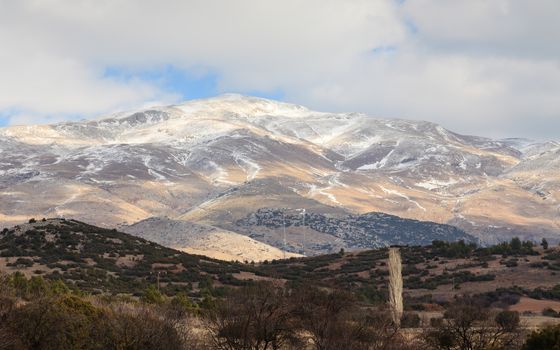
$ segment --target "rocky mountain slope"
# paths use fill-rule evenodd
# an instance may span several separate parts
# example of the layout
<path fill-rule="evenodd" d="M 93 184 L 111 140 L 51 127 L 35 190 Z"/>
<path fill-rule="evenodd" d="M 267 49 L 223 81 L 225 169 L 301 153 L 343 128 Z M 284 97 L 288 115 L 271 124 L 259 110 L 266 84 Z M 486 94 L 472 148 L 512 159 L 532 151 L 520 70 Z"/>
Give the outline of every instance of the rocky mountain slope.
<path fill-rule="evenodd" d="M 372 213 L 334 217 L 313 213 L 297 212 L 279 209 L 261 209 L 236 222 L 236 230 L 240 232 L 247 232 L 250 236 L 276 246 L 283 246 L 283 249 L 304 254 L 308 253 L 315 254 L 327 251 L 337 251 L 337 249 L 358 249 L 379 248 L 394 245 L 430 245 L 434 240 L 463 241 L 475 241 L 474 237 L 469 235 L 453 226 L 409 219 L 403 219 L 396 216 L 380 213 Z M 322 236 L 323 242 L 317 237 Z"/>
<path fill-rule="evenodd" d="M 203 255 L 222 260 L 255 262 L 300 256 L 299 254 L 286 252 L 267 244 L 258 241 L 242 234 L 206 225 L 191 223 L 191 222 L 166 218 L 149 218 L 128 226 L 121 227 L 122 231 L 187 253 Z"/>
<path fill-rule="evenodd" d="M 537 143 L 520 139 L 497 140 L 456 134 L 434 123 L 389 119 L 378 119 L 359 113 L 324 113 L 285 103 L 237 95 L 225 95 L 216 98 L 190 101 L 183 104 L 116 114 L 94 120 L 44 125 L 0 128 L 0 224 L 6 226 L 34 217 L 66 216 L 105 226 L 128 225 L 152 217 L 166 217 L 238 233 L 235 223 L 263 208 L 292 208 L 336 218 L 375 212 L 385 213 L 406 218 L 454 225 L 484 242 L 490 243 L 516 235 L 527 238 L 547 237 L 557 241 L 560 230 L 560 143 Z"/>

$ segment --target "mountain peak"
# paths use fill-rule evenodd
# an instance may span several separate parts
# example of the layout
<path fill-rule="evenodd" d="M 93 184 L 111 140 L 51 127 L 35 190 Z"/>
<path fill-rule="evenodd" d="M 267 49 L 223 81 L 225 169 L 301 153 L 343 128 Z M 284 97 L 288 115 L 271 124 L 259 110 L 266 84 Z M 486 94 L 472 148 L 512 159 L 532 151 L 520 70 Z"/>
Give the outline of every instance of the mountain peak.
<path fill-rule="evenodd" d="M 260 97 L 248 96 L 235 93 L 227 93 L 214 97 L 200 99 L 190 100 L 175 106 L 184 112 L 198 112 L 203 110 L 209 112 L 219 112 L 234 113 L 247 116 L 261 116 L 265 115 L 291 117 L 302 117 L 311 114 L 318 114 L 318 112 L 314 112 L 303 106 Z"/>

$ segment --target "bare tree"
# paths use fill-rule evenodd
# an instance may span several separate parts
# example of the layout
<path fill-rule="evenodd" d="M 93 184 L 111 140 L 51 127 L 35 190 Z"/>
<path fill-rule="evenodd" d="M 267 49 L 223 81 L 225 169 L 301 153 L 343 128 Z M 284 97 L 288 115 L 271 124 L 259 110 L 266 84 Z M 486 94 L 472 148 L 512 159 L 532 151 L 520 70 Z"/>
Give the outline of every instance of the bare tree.
<path fill-rule="evenodd" d="M 125 303 L 113 303 L 108 306 L 103 318 L 95 331 L 99 339 L 99 348 L 130 349 L 155 349 L 157 348 L 175 350 L 181 350 L 187 348 L 191 345 L 188 333 L 183 333 L 179 328 L 180 323 L 178 319 L 169 317 L 163 312 L 153 305 L 148 305 Z"/>
<path fill-rule="evenodd" d="M 294 313 L 299 322 L 301 328 L 310 336 L 310 340 L 315 346 L 316 350 L 324 350 L 337 349 L 340 343 L 345 343 L 345 339 L 350 338 L 349 329 L 344 329 L 343 325 L 346 321 L 346 317 L 353 307 L 351 295 L 348 293 L 337 291 L 330 293 L 314 288 L 303 288 L 294 292 L 294 300 L 295 306 Z"/>
<path fill-rule="evenodd" d="M 507 311 L 495 314 L 479 305 L 470 298 L 462 298 L 448 308 L 445 318 L 440 325 L 429 330 L 424 337 L 429 349 L 446 350 L 475 350 L 496 349 L 511 350 L 521 348 L 522 336 L 518 313 Z"/>
<path fill-rule="evenodd" d="M 235 291 L 225 299 L 220 301 L 215 309 L 207 313 L 208 329 L 216 349 L 225 350 L 273 350 L 280 349 L 289 344 L 296 343 L 298 339 L 295 332 L 295 328 L 292 323 L 292 310 L 285 290 L 276 287 L 269 283 L 261 283 Z"/>
<path fill-rule="evenodd" d="M 307 288 L 300 290 L 294 291 L 294 315 L 302 331 L 301 333 L 307 335 L 307 343 L 313 344 L 316 350 L 375 350 L 404 349 L 402 346 L 404 342 L 386 310 L 369 310 L 362 307 L 351 294 L 345 291 L 327 291 L 314 288 Z"/>
<path fill-rule="evenodd" d="M 388 265 L 389 273 L 389 305 L 391 310 L 392 320 L 397 327 L 400 326 L 400 322 L 403 314 L 403 298 L 402 294 L 403 292 L 402 263 L 400 253 L 398 248 L 389 248 L 389 255 Z"/>

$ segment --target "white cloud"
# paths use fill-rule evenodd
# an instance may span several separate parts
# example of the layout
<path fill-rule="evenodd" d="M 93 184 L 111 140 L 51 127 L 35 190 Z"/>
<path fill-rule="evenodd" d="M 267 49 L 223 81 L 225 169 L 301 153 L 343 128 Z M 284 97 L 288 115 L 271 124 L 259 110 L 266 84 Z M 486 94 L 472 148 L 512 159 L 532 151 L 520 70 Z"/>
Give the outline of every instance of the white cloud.
<path fill-rule="evenodd" d="M 144 69 L 166 64 L 185 69 L 207 69 L 218 73 L 220 91 L 282 90 L 289 100 L 323 110 L 365 111 L 374 115 L 432 120 L 458 132 L 500 136 L 554 137 L 560 126 L 560 105 L 556 101 L 560 93 L 560 23 L 560 1 L 542 0 L 531 2 L 499 0 L 490 2 L 466 1 L 407 0 L 401 5 L 392 0 L 288 0 L 184 1 L 82 0 L 18 1 L 0 0 L 0 65 L 7 70 L 0 83 L 0 110 L 13 109 L 22 110 L 34 120 L 34 116 L 90 115 L 141 104 L 148 100 L 172 101 L 178 97 L 165 91 L 155 82 L 135 80 L 122 82 L 102 75 L 104 67 L 111 66 Z M 388 47 L 392 50 L 372 52 L 377 47 Z M 410 32 L 411 24 L 419 29 L 417 33 Z"/>
<path fill-rule="evenodd" d="M 520 1 L 516 0 L 472 1 L 450 1 L 415 0 L 405 2 L 401 10 L 404 15 L 413 19 L 419 29 L 419 35 L 424 44 L 429 45 L 433 49 L 458 51 L 465 54 L 492 54 L 522 57 L 559 59 L 560 51 L 560 34 L 558 20 L 560 16 L 560 2 L 553 0 Z"/>
<path fill-rule="evenodd" d="M 0 59 L 3 67 L 15 67 L 19 69 L 7 69 L 2 75 L 2 82 L 0 86 L 0 106 L 5 106 L 20 109 L 38 114 L 44 113 L 57 114 L 84 114 L 89 115 L 103 111 L 128 106 L 133 106 L 155 96 L 162 97 L 155 87 L 141 81 L 118 82 L 109 78 L 104 78 L 102 72 L 73 59 L 36 53 L 13 58 L 7 62 Z"/>

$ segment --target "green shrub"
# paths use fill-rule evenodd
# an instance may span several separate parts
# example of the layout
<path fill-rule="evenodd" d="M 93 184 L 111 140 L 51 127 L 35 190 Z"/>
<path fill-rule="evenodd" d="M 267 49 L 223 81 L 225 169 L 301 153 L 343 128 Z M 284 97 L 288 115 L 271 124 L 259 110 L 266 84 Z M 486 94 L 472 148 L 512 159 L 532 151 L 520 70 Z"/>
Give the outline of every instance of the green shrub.
<path fill-rule="evenodd" d="M 155 285 L 149 285 L 144 292 L 144 293 L 142 297 L 142 301 L 152 304 L 160 304 L 164 302 L 165 298 L 164 296 Z"/>
<path fill-rule="evenodd" d="M 549 326 L 537 331 L 535 331 L 529 335 L 523 347 L 523 350 L 556 350 L 560 349 L 560 325 L 552 325 L 554 326 Z"/>
<path fill-rule="evenodd" d="M 91 348 L 90 344 L 92 337 L 93 325 L 97 323 L 100 311 L 88 302 L 84 301 L 78 297 L 70 295 L 66 295 L 61 297 L 37 299 L 14 310 L 9 318 L 9 322 L 14 332 L 26 347 L 36 349 L 82 349 Z"/>
<path fill-rule="evenodd" d="M 542 315 L 544 316 L 557 318 L 560 317 L 559 313 L 554 310 L 555 309 L 550 308 L 546 308 L 542 311 Z"/>

